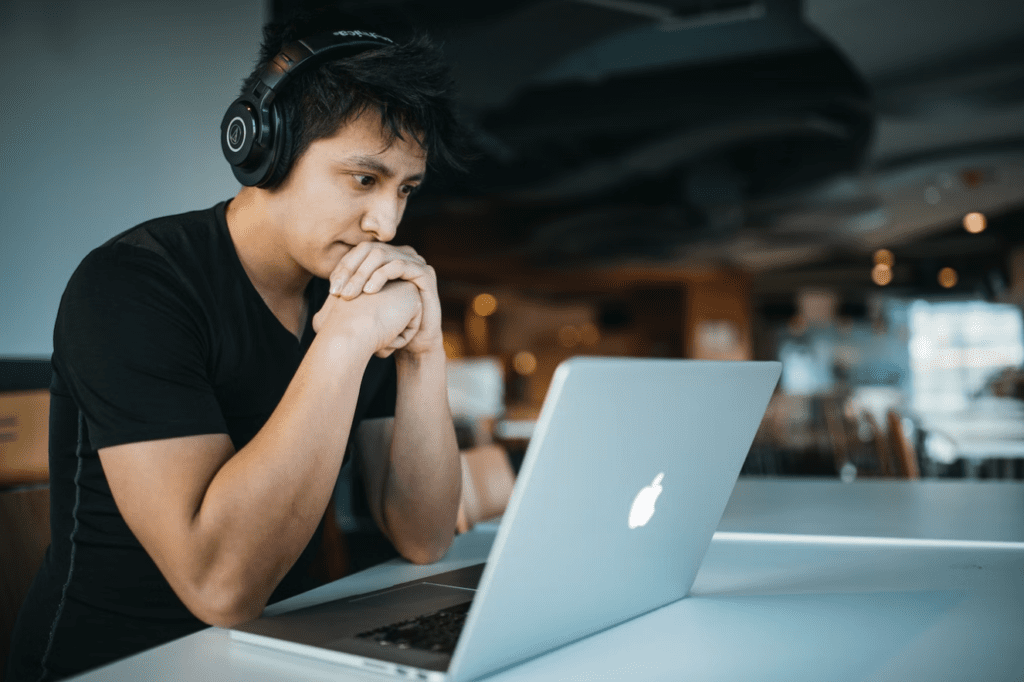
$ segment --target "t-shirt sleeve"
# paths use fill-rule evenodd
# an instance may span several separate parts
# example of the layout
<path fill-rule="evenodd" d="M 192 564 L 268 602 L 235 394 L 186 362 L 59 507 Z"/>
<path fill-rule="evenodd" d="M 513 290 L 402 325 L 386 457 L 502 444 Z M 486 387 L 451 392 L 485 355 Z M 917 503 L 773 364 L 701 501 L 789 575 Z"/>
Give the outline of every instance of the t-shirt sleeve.
<path fill-rule="evenodd" d="M 90 253 L 74 273 L 62 298 L 54 332 L 54 364 L 85 417 L 92 446 L 98 448 L 134 442 L 228 431 L 209 377 L 209 340 L 187 285 L 162 256 L 133 245 L 109 245 Z"/>

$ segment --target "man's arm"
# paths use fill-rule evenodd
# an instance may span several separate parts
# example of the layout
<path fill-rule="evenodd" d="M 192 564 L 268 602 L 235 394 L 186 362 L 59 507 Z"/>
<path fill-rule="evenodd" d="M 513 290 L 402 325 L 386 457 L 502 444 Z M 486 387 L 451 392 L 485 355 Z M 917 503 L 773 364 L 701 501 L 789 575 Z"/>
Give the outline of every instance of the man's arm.
<path fill-rule="evenodd" d="M 365 489 L 375 521 L 399 552 L 414 563 L 429 563 L 443 557 L 454 536 L 461 486 L 461 465 L 447 394 L 446 363 L 441 326 L 441 310 L 435 271 L 410 247 L 367 241 L 344 255 L 331 276 L 332 292 L 342 298 L 356 300 L 379 289 L 390 280 L 406 280 L 416 285 L 421 295 L 421 317 L 414 333 L 402 336 L 382 353 L 394 352 L 398 374 L 398 383 L 393 437 L 372 446 L 372 452 L 361 458 Z"/>
<path fill-rule="evenodd" d="M 454 536 L 461 485 L 461 466 L 454 429 L 448 403 L 444 352 L 415 355 L 397 352 L 398 386 L 395 419 L 368 420 L 361 425 L 357 437 L 360 467 L 372 514 L 379 527 L 403 556 L 414 563 L 428 563 L 439 560 L 448 549 Z"/>
<path fill-rule="evenodd" d="M 419 314 L 420 300 L 413 285 L 398 282 L 377 294 L 348 302 L 331 296 L 314 320 L 318 333 L 282 399 L 261 431 L 237 453 L 227 435 L 217 434 L 135 443 L 100 449 L 100 458 L 114 498 L 128 525 L 189 610 L 206 623 L 225 626 L 255 618 L 262 612 L 273 590 L 294 563 L 317 528 L 334 485 L 347 442 L 362 375 L 370 356 L 406 328 L 408 321 Z"/>

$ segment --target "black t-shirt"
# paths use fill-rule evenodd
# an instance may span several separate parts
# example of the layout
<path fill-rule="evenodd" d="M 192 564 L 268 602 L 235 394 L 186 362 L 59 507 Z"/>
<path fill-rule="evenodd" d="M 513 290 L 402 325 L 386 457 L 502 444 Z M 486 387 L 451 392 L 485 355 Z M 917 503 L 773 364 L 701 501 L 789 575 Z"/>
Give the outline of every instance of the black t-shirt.
<path fill-rule="evenodd" d="M 51 544 L 16 625 L 7 680 L 58 678 L 95 667 L 206 627 L 188 611 L 127 526 L 113 501 L 96 449 L 127 443 L 202 434 L 227 433 L 238 450 L 260 430 L 278 403 L 314 337 L 311 320 L 327 296 L 328 282 L 314 278 L 306 291 L 311 311 L 300 341 L 280 323 L 251 284 L 234 250 L 222 203 L 210 209 L 150 221 L 121 234 L 89 254 L 74 273 L 63 296 L 55 325 L 50 427 Z M 353 421 L 394 415 L 397 378 L 393 361 L 373 357 L 364 374 Z M 308 570 L 319 541 L 319 532 L 270 598 L 274 602 L 313 587 Z"/>

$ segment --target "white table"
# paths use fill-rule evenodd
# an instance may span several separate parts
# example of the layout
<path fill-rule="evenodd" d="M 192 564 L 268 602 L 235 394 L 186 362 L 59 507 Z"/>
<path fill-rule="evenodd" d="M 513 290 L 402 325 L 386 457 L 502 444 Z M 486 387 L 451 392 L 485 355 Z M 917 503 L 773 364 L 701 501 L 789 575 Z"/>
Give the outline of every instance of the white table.
<path fill-rule="evenodd" d="M 1007 483 L 955 483 L 887 481 L 841 484 L 822 481 L 740 481 L 692 589 L 692 596 L 489 678 L 498 682 L 517 680 L 852 680 L 878 682 L 885 680 L 1024 680 L 1024 510 L 1024 485 Z M 86 674 L 81 680 L 224 680 L 228 682 L 375 679 L 312 660 L 269 651 L 231 641 L 226 631 L 211 628 Z M 474 563 L 487 556 L 494 532 L 486 527 L 460 537 L 442 562 L 424 568 L 394 561 L 273 606 L 268 611 L 279 612 Z M 917 509 L 916 521 L 892 522 L 890 515 Z M 933 520 L 940 511 L 947 524 Z"/>
<path fill-rule="evenodd" d="M 1024 485 L 1016 481 L 927 479 L 916 481 L 865 479 L 844 483 L 836 479 L 778 478 L 744 477 L 737 482 L 718 529 L 731 532 L 785 533 L 961 541 L 1024 542 Z"/>

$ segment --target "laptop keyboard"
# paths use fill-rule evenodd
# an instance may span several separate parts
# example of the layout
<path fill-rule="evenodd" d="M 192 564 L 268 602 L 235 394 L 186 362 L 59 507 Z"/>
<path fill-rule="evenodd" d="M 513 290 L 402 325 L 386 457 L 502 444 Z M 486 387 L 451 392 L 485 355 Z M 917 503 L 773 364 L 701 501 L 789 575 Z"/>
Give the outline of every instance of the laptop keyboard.
<path fill-rule="evenodd" d="M 443 609 L 433 613 L 381 627 L 373 630 L 357 634 L 356 637 L 375 641 L 382 646 L 393 646 L 400 649 L 417 649 L 439 653 L 452 654 L 464 624 L 471 602 L 467 602 Z"/>

